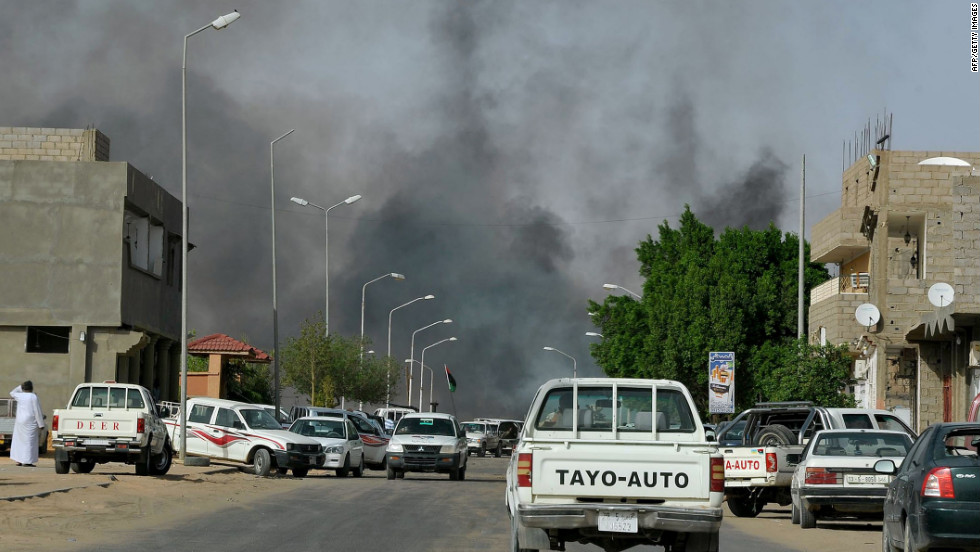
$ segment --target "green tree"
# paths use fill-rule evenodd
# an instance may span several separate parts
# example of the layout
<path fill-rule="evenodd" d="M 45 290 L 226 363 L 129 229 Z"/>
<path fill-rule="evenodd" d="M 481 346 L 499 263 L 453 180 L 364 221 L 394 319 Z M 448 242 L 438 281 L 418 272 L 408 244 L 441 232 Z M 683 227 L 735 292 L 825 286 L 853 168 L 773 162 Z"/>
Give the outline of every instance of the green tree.
<path fill-rule="evenodd" d="M 797 303 L 798 236 L 783 234 L 772 224 L 764 230 L 726 229 L 716 240 L 713 228 L 701 223 L 687 206 L 676 230 L 665 222 L 659 226 L 659 241 L 649 236 L 636 249 L 641 275 L 645 280 L 641 302 L 624 296 L 608 296 L 602 304 L 589 302 L 594 321 L 605 338 L 590 348 L 597 363 L 610 376 L 676 379 L 687 385 L 699 406 L 706 411 L 709 351 L 734 351 L 736 355 L 736 405 L 741 408 L 772 395 L 772 383 L 764 368 L 755 366 L 756 357 L 773 348 L 783 351 L 782 361 L 797 354 L 795 343 Z M 807 263 L 804 278 L 805 298 L 810 289 L 830 277 L 821 264 Z M 796 396 L 799 401 L 812 397 Z"/>
<path fill-rule="evenodd" d="M 397 383 L 397 363 L 386 357 L 378 358 L 368 355 L 361 358 L 362 343 L 359 338 L 336 335 L 325 336 L 325 325 L 321 312 L 316 320 L 304 320 L 299 336 L 288 339 L 280 358 L 280 364 L 284 373 L 284 382 L 294 386 L 301 392 L 310 395 L 314 406 L 336 406 L 340 401 L 340 397 L 363 402 L 382 402 L 387 394 L 388 381 L 395 387 Z"/>

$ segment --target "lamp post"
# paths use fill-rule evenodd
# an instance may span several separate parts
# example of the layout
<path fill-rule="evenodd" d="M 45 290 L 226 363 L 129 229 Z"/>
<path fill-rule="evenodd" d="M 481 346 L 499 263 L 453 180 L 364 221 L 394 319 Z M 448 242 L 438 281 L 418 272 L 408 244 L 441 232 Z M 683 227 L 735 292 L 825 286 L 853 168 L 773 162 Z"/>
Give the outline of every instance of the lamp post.
<path fill-rule="evenodd" d="M 367 286 L 382 279 L 389 277 L 400 281 L 406 279 L 403 274 L 393 272 L 384 274 L 365 283 L 362 287 L 361 315 L 360 334 L 360 341 L 359 348 L 360 354 L 359 358 L 361 363 L 363 363 L 363 357 L 365 314 L 366 290 Z M 341 409 L 344 405 L 344 397 L 342 396 Z M 359 409 L 363 406 L 361 402 Z"/>
<path fill-rule="evenodd" d="M 418 332 L 439 324 L 448 324 L 453 322 L 453 319 L 447 319 L 435 322 L 418 329 L 413 332 L 411 340 L 411 355 L 410 360 L 414 361 L 414 342 L 415 336 Z M 411 406 L 411 396 L 413 377 L 413 365 L 410 363 L 410 369 L 408 385 L 408 400 L 407 404 Z"/>
<path fill-rule="evenodd" d="M 274 352 L 272 361 L 273 366 L 275 409 L 277 421 L 282 422 L 277 418 L 280 407 L 280 385 L 278 355 L 279 351 L 278 327 L 276 263 L 275 210 L 274 161 L 274 145 L 294 132 L 295 128 L 287 132 L 270 142 L 270 182 L 271 204 L 272 244 L 272 290 L 273 312 L 273 346 Z"/>
<path fill-rule="evenodd" d="M 605 283 L 601 286 L 610 291 L 618 289 L 623 291 L 631 295 L 638 300 L 642 300 L 642 296 L 626 288 L 619 285 L 609 283 Z"/>
<path fill-rule="evenodd" d="M 573 378 L 577 378 L 577 363 L 575 358 L 555 348 L 548 346 L 542 348 L 547 351 L 551 351 L 556 352 L 572 360 L 573 362 Z"/>
<path fill-rule="evenodd" d="M 448 341 L 457 341 L 457 337 L 451 337 L 449 338 L 443 339 L 423 348 L 420 362 L 421 366 L 425 367 L 424 360 L 425 351 L 430 348 L 434 347 Z M 419 401 L 419 411 L 422 412 L 422 384 L 424 380 L 424 372 L 420 368 L 420 378 Z M 430 404 L 431 402 L 431 391 L 433 378 L 430 376 Z M 431 374 L 431 367 L 430 372 Z M 431 412 L 431 405 L 430 410 Z"/>
<path fill-rule="evenodd" d="M 351 204 L 361 199 L 362 195 L 354 195 L 330 207 L 325 208 L 299 197 L 292 197 L 291 201 L 302 206 L 311 206 L 324 212 L 325 220 L 325 307 L 324 311 L 325 329 L 325 336 L 329 336 L 329 239 L 328 214 L 330 210 L 341 205 Z"/>
<path fill-rule="evenodd" d="M 186 409 L 187 367 L 187 299 L 188 229 L 187 166 L 186 113 L 186 78 L 187 56 L 187 42 L 189 38 L 211 27 L 217 30 L 223 29 L 239 18 L 240 14 L 237 10 L 219 18 L 184 37 L 182 63 L 182 157 L 182 244 L 181 267 L 181 345 L 180 367 L 181 373 L 181 394 L 180 423 L 181 433 L 180 456 L 181 460 L 186 462 Z"/>
<path fill-rule="evenodd" d="M 430 407 L 430 413 L 432 410 L 432 391 L 433 387 L 434 375 L 433 370 L 428 366 L 420 366 L 420 372 L 424 375 L 423 367 L 430 370 L 430 399 L 429 403 Z M 410 364 L 411 362 L 422 364 L 418 361 L 414 361 L 411 359 L 405 359 L 405 362 Z"/>
<path fill-rule="evenodd" d="M 391 358 L 391 338 L 392 316 L 395 311 L 421 300 L 431 300 L 435 298 L 435 296 L 429 293 L 427 296 L 419 297 L 394 308 L 389 312 L 387 350 L 387 356 Z M 390 375 L 386 375 L 386 408 L 390 406 Z"/>

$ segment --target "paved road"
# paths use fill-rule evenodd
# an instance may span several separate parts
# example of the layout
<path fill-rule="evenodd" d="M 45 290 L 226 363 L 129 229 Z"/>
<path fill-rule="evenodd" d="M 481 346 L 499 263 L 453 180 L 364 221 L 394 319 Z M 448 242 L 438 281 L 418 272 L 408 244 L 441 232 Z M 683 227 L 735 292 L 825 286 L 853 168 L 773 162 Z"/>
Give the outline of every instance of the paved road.
<path fill-rule="evenodd" d="M 410 552 L 454 551 L 508 551 L 509 523 L 503 500 L 506 458 L 471 458 L 466 481 L 450 481 L 447 475 L 408 474 L 405 480 L 388 481 L 383 472 L 367 471 L 365 478 L 337 478 L 331 473 L 315 472 L 296 489 L 218 511 L 212 516 L 173 524 L 156 532 L 113 531 L 96 550 L 135 550 L 146 551 L 207 550 L 241 552 L 255 550 L 405 551 Z M 841 550 L 857 551 L 880 550 L 877 529 L 866 525 L 804 531 L 789 524 L 787 509 L 771 509 L 757 519 L 746 520 L 727 516 L 722 530 L 721 549 L 726 552 L 755 552 Z M 598 551 L 596 547 L 569 543 L 568 551 Z M 661 547 L 647 546 L 630 549 L 637 551 L 655 551 Z"/>

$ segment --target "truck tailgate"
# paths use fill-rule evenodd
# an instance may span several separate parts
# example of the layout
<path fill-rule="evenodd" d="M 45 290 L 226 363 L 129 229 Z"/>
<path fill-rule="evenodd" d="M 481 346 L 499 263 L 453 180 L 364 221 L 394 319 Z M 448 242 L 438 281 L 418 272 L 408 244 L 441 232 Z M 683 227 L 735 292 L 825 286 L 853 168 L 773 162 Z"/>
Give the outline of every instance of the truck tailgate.
<path fill-rule="evenodd" d="M 721 450 L 724 454 L 725 464 L 725 479 L 742 479 L 763 478 L 767 477 L 766 452 L 765 447 L 740 447 L 732 448 L 722 447 Z"/>
<path fill-rule="evenodd" d="M 535 497 L 634 498 L 675 500 L 691 499 L 703 501 L 709 492 L 710 457 L 708 448 L 704 445 L 645 442 L 638 446 L 618 446 L 615 455 L 610 455 L 610 445 L 625 444 L 607 441 L 536 441 L 529 448 L 532 454 L 532 493 Z"/>
<path fill-rule="evenodd" d="M 86 410 L 73 411 L 69 409 L 57 411 L 59 417 L 58 436 L 96 437 L 137 436 L 137 420 L 140 412 L 122 409 L 98 411 Z"/>

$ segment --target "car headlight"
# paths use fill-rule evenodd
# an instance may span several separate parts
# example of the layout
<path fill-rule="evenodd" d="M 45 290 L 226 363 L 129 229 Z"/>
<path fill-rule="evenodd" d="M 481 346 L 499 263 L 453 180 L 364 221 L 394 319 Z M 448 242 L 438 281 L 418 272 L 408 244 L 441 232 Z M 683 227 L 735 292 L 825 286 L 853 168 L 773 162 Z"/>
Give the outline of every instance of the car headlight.
<path fill-rule="evenodd" d="M 403 452 L 403 448 L 401 444 L 393 443 L 389 443 L 387 450 L 389 452 L 399 453 Z"/>
<path fill-rule="evenodd" d="M 294 443 L 287 443 L 286 448 L 287 451 L 291 451 L 298 450 L 298 445 Z"/>
<path fill-rule="evenodd" d="M 456 446 L 452 444 L 447 444 L 449 445 L 442 445 L 440 451 L 442 453 L 452 453 L 456 452 Z"/>
<path fill-rule="evenodd" d="M 344 453 L 343 446 L 332 446 L 330 447 L 326 447 L 324 452 L 327 454 L 340 454 Z"/>

